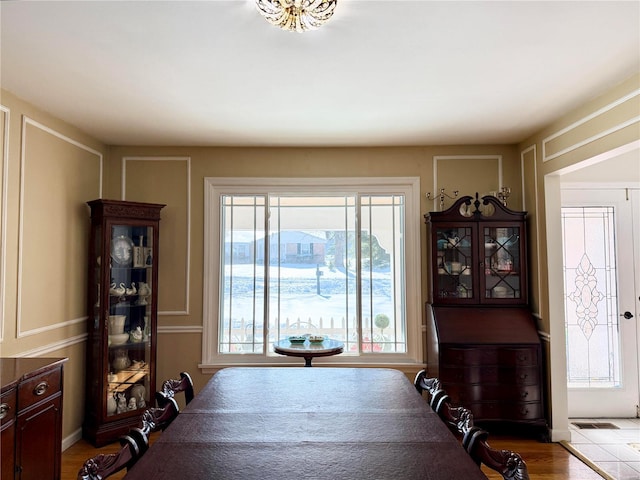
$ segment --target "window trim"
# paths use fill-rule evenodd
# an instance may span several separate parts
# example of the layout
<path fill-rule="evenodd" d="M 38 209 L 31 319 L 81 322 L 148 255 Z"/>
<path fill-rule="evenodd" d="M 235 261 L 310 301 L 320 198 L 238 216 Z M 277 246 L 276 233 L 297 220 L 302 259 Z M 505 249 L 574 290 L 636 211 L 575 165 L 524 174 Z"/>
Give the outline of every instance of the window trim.
<path fill-rule="evenodd" d="M 401 194 L 405 195 L 405 259 L 407 352 L 402 354 L 361 354 L 357 356 L 341 355 L 319 359 L 323 363 L 339 366 L 366 365 L 384 367 L 395 367 L 423 365 L 423 342 L 424 330 L 422 318 L 421 260 L 420 237 L 421 222 L 420 209 L 420 177 L 335 177 L 307 178 L 235 177 L 204 177 L 203 284 L 203 309 L 202 362 L 199 366 L 205 374 L 230 366 L 258 366 L 299 365 L 299 359 L 289 357 L 275 358 L 262 354 L 229 355 L 217 353 L 220 291 L 218 287 L 220 274 L 220 244 L 225 240 L 221 238 L 219 198 L 223 194 L 250 194 L 271 193 L 285 190 L 289 193 L 308 193 L 312 190 L 322 188 L 322 192 L 339 193 L 359 191 L 366 187 L 365 193 Z"/>

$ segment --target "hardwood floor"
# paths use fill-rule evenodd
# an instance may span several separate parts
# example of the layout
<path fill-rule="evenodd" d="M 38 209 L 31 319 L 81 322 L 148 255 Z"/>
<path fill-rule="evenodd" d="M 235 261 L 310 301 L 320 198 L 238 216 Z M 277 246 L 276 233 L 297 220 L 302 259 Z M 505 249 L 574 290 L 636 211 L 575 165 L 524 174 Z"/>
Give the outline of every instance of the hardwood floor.
<path fill-rule="evenodd" d="M 585 464 L 575 457 L 561 445 L 557 443 L 541 443 L 535 440 L 493 435 L 488 438 L 492 448 L 514 450 L 520 454 L 527 464 L 531 480 L 602 480 L 602 477 Z M 64 452 L 62 456 L 62 480 L 76 480 L 78 471 L 86 459 L 101 453 L 111 453 L 118 450 L 120 446 L 117 442 L 101 448 L 96 448 L 84 440 L 80 440 Z M 483 470 L 489 479 L 502 480 L 502 475 L 483 466 Z M 123 479 L 125 470 L 109 478 L 109 480 Z M 151 438 L 152 443 L 162 433 L 155 433 Z"/>
<path fill-rule="evenodd" d="M 488 442 L 495 449 L 508 449 L 518 452 L 527 464 L 528 469 L 531 480 L 602 480 L 601 476 L 567 450 L 559 443 L 542 443 L 535 440 L 494 435 L 490 435 Z M 502 476 L 492 470 L 482 467 L 483 471 L 489 479 L 502 480 Z"/>

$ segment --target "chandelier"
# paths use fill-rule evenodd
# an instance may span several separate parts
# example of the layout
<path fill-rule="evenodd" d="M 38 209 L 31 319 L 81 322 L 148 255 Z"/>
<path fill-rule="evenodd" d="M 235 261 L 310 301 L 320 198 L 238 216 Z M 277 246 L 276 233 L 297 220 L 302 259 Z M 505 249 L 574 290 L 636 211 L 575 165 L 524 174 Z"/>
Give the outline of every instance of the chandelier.
<path fill-rule="evenodd" d="M 331 18 L 334 12 L 338 0 L 256 0 L 256 5 L 260 13 L 271 23 L 285 30 L 301 32 L 318 28 Z"/>

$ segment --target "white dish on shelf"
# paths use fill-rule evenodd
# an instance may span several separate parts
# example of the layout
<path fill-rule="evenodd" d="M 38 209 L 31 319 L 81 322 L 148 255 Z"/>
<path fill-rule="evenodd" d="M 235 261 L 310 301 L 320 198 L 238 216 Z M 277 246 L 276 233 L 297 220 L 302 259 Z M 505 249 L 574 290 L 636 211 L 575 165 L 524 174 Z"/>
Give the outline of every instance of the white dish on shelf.
<path fill-rule="evenodd" d="M 109 340 L 111 345 L 119 345 L 123 344 L 127 342 L 129 338 L 129 334 L 125 333 L 121 333 L 123 334 L 119 334 L 109 335 Z"/>
<path fill-rule="evenodd" d="M 111 250 L 111 256 L 114 261 L 118 264 L 122 266 L 127 266 L 131 264 L 133 255 L 133 249 L 134 245 L 132 239 L 124 235 L 120 235 L 112 241 Z"/>

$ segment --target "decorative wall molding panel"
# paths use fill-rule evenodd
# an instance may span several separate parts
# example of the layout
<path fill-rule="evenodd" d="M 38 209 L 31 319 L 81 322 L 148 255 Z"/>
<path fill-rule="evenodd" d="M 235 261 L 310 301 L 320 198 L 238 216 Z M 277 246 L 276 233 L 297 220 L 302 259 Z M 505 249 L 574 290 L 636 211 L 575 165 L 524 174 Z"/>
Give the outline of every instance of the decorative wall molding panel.
<path fill-rule="evenodd" d="M 533 217 L 535 225 L 535 231 L 540 232 L 539 226 L 540 218 L 538 210 L 539 201 L 538 203 L 537 158 L 537 144 L 534 144 L 521 151 L 520 155 L 521 159 L 522 185 L 523 198 L 522 201 L 522 210 L 527 212 L 529 220 Z M 529 243 L 531 251 L 535 252 L 535 267 L 534 271 L 530 273 L 537 286 L 536 291 L 541 293 L 541 277 L 540 273 L 542 269 L 540 257 L 540 242 L 538 236 Z M 534 183 L 534 190 L 526 189 L 525 185 L 529 183 L 528 179 Z M 541 305 L 537 305 L 537 309 L 541 309 Z M 536 306 L 531 305 L 532 308 Z"/>
<path fill-rule="evenodd" d="M 499 191 L 503 184 L 502 155 L 444 155 L 433 157 L 433 175 L 434 183 L 431 191 L 432 195 L 437 195 L 441 188 L 445 188 L 445 192 L 450 194 L 457 189 L 460 196 L 467 195 L 474 195 L 478 188 L 475 175 L 460 175 L 458 184 L 454 185 L 445 184 L 441 178 L 452 178 L 453 175 L 447 172 L 453 170 L 464 171 L 466 164 L 476 165 L 477 168 L 485 173 L 492 172 L 495 176 L 494 181 L 496 186 L 492 188 L 488 187 L 486 191 L 478 192 L 482 195 L 487 194 L 491 191 Z M 439 210 L 439 201 L 434 199 L 433 210 Z M 454 200 L 450 200 L 443 205 L 445 209 L 452 204 Z"/>
<path fill-rule="evenodd" d="M 543 163 L 551 160 L 627 127 L 640 122 L 640 115 L 638 115 L 638 104 L 640 97 L 640 88 L 603 107 L 547 137 L 542 142 L 542 157 Z M 604 130 L 599 129 L 596 122 L 606 121 L 606 116 L 619 115 L 628 119 Z"/>
<path fill-rule="evenodd" d="M 85 278 L 86 256 L 82 244 L 86 244 L 85 232 L 88 226 L 83 207 L 87 196 L 102 196 L 103 157 L 102 153 L 23 114 L 22 120 L 20 161 L 17 301 L 16 324 L 16 338 L 34 335 L 84 322 L 87 317 L 81 316 L 65 320 L 59 320 L 84 311 L 85 286 L 65 284 L 67 278 Z M 57 155 L 71 164 L 65 169 L 55 168 L 50 161 L 50 155 Z M 29 213 L 39 211 L 45 209 L 51 214 L 34 221 Z M 59 175 L 54 172 L 77 171 L 78 176 Z M 78 250 L 78 256 L 69 256 L 69 251 Z M 94 160 L 95 164 L 86 164 L 89 159 Z"/>
<path fill-rule="evenodd" d="M 158 316 L 180 316 L 189 315 L 191 247 L 191 156 L 128 156 L 122 158 L 122 199 L 127 200 L 167 204 L 161 215 L 160 246 L 159 288 L 166 292 L 172 292 L 171 295 L 162 295 L 158 301 Z M 154 185 L 148 196 L 143 186 L 148 182 Z M 176 244 L 180 249 L 168 252 L 164 249 Z M 186 232 L 184 237 L 169 238 L 177 232 Z M 135 185 L 135 190 L 128 186 Z"/>
<path fill-rule="evenodd" d="M 193 333 L 202 334 L 203 330 L 203 326 L 199 325 L 187 325 L 183 326 L 158 326 L 158 333 L 168 334 L 185 333 Z"/>
<path fill-rule="evenodd" d="M 10 109 L 0 104 L 0 112 L 2 112 L 1 133 L 2 156 L 0 189 L 0 292 L 0 342 L 2 342 L 4 335 L 5 303 L 6 269 L 6 235 L 7 213 L 7 194 L 8 180 L 9 146 L 10 114 Z"/>
<path fill-rule="evenodd" d="M 46 355 L 74 345 L 86 342 L 88 335 L 84 333 L 55 342 L 43 345 L 30 350 L 24 351 L 14 356 L 17 357 L 36 357 Z"/>

